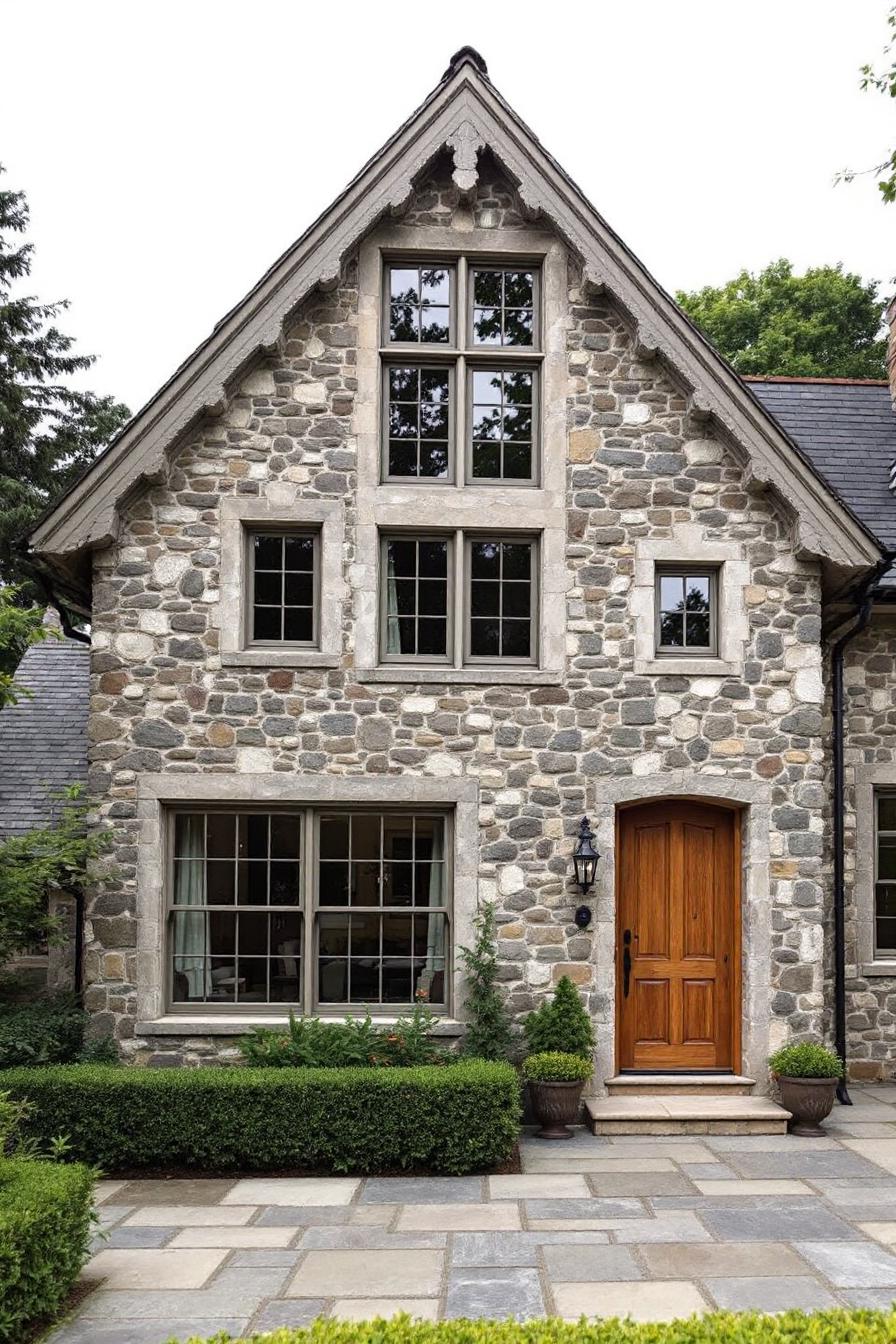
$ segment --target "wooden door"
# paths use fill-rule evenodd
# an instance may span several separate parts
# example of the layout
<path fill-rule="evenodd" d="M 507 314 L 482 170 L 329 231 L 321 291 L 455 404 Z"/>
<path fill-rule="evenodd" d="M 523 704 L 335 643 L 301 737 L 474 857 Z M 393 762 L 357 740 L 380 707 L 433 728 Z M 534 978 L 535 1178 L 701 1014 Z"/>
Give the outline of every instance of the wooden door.
<path fill-rule="evenodd" d="M 685 1071 L 738 1068 L 739 994 L 739 830 L 736 812 L 685 800 L 670 800 L 623 809 L 618 820 L 619 868 L 617 959 L 619 1069 Z"/>

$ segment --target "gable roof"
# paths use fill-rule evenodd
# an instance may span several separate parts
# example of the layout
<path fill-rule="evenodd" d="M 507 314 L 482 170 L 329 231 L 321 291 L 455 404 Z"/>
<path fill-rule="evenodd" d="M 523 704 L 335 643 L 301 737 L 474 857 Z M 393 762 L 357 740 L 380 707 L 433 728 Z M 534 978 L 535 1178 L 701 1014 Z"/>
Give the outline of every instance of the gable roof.
<path fill-rule="evenodd" d="M 71 784 L 86 782 L 90 649 L 85 643 L 66 639 L 49 639 L 28 649 L 18 667 L 15 680 L 33 692 L 33 698 L 22 697 L 17 704 L 7 706 L 0 713 L 0 837 L 21 834 L 48 824 L 59 812 L 54 797 Z"/>
<path fill-rule="evenodd" d="M 880 549 L 867 529 L 824 485 L 805 456 L 629 250 L 491 84 L 481 56 L 466 47 L 454 57 L 440 84 L 326 211 L 225 318 L 31 532 L 33 549 L 49 557 L 64 557 L 115 539 L 118 507 L 141 481 L 165 471 L 167 451 L 206 414 L 223 409 L 236 379 L 265 351 L 276 348 L 285 322 L 311 289 L 336 285 L 344 261 L 365 234 L 388 213 L 399 213 L 412 197 L 415 180 L 446 146 L 453 155 L 455 184 L 462 197 L 476 186 L 478 153 L 487 146 L 516 187 L 523 209 L 531 219 L 544 215 L 582 261 L 586 285 L 609 291 L 629 318 L 641 358 L 663 357 L 689 392 L 691 414 L 709 420 L 747 454 L 752 482 L 772 488 L 794 517 L 800 547 L 847 569 L 875 564 Z"/>
<path fill-rule="evenodd" d="M 824 480 L 888 549 L 896 550 L 896 499 L 889 489 L 890 472 L 896 457 L 896 416 L 888 382 L 838 379 L 789 379 L 781 377 L 762 379 L 752 377 L 747 379 L 755 394 L 808 457 Z"/>

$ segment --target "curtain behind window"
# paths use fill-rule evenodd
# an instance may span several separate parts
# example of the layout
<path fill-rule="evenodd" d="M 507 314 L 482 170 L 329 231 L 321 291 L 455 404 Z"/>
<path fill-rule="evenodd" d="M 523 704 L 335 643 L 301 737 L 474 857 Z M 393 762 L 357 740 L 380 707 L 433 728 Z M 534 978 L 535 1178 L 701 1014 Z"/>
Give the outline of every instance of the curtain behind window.
<path fill-rule="evenodd" d="M 188 999 L 205 999 L 208 990 L 207 933 L 206 913 L 198 911 L 192 914 L 176 914 L 174 920 L 174 962 L 175 974 L 180 973 L 186 976 L 189 987 Z M 180 836 L 181 843 L 176 864 L 175 905 L 179 907 L 202 906 L 204 902 L 204 836 L 205 818 L 203 814 L 185 816 Z"/>

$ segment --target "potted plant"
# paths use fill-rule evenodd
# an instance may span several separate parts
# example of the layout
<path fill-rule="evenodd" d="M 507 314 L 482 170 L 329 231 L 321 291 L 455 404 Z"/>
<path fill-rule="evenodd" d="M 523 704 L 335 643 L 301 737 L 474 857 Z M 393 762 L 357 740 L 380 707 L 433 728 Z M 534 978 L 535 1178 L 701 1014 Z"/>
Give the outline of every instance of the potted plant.
<path fill-rule="evenodd" d="M 580 1055 L 556 1051 L 547 1051 L 527 1056 L 523 1063 L 523 1075 L 528 1082 L 534 1111 L 540 1127 L 537 1136 L 546 1139 L 568 1139 L 574 1137 L 568 1126 L 576 1121 L 583 1087 L 592 1072 L 591 1062 Z"/>
<path fill-rule="evenodd" d="M 833 1107 L 837 1085 L 843 1074 L 843 1063 L 835 1053 L 818 1044 L 804 1042 L 783 1047 L 769 1057 L 769 1066 L 779 1089 L 781 1104 L 791 1113 L 790 1132 L 803 1136 L 823 1136 L 821 1122 L 829 1115 Z"/>

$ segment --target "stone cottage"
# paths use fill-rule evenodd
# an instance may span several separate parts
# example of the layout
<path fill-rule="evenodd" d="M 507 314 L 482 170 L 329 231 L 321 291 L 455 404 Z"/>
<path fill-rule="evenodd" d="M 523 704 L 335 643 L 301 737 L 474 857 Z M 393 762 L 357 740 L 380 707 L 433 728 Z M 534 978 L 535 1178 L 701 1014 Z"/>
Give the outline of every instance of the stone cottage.
<path fill-rule="evenodd" d="M 90 622 L 89 780 L 115 869 L 86 899 L 83 983 L 97 1032 L 113 1031 L 127 1060 L 193 1063 L 229 1054 L 246 1027 L 295 1013 L 396 1015 L 424 990 L 446 1036 L 462 1032 L 465 993 L 458 960 L 479 902 L 497 902 L 502 977 L 510 1010 L 519 1019 L 568 974 L 581 987 L 596 1026 L 598 1091 L 658 1073 L 669 1090 L 695 1077 L 742 1091 L 767 1079 L 766 1054 L 788 1038 L 847 1039 L 851 1071 L 862 1078 L 892 1075 L 896 1048 L 896 633 L 885 575 L 896 534 L 889 470 L 896 456 L 896 421 L 887 384 L 741 379 L 719 358 L 497 92 L 479 54 L 463 48 L 427 100 L 154 397 L 32 533 L 32 551 L 59 599 Z M 576 885 L 572 853 L 587 815 L 601 856 L 589 891 Z"/>

